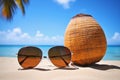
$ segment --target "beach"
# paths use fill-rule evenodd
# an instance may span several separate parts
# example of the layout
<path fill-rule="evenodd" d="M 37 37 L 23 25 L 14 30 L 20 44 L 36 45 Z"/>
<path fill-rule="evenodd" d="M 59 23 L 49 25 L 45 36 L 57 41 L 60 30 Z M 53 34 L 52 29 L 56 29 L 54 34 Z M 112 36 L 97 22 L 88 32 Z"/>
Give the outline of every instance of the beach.
<path fill-rule="evenodd" d="M 120 61 L 118 60 L 102 60 L 96 64 L 92 65 L 88 67 L 83 67 L 71 65 L 68 65 L 70 66 L 62 69 L 56 67 L 46 58 L 47 59 L 43 58 L 42 60 L 35 68 L 31 69 L 22 69 L 22 68 L 19 64 L 16 57 L 0 57 L 0 80 L 119 80 L 120 78 Z"/>

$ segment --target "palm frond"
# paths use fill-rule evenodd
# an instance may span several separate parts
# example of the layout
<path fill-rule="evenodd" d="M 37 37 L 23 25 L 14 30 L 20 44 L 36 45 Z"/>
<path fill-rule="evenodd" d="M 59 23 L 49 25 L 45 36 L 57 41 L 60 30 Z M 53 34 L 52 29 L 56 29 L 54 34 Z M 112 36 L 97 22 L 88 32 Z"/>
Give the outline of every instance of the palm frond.
<path fill-rule="evenodd" d="M 28 4 L 29 2 L 29 0 L 16 0 L 17 5 L 19 6 L 22 11 L 23 14 L 25 14 L 25 11 L 24 4 Z"/>
<path fill-rule="evenodd" d="M 17 5 L 19 6 L 22 11 L 23 14 L 25 14 L 25 10 L 23 4 L 23 0 L 16 0 Z"/>
<path fill-rule="evenodd" d="M 24 4 L 28 4 L 29 2 L 29 0 L 23 0 Z"/>
<path fill-rule="evenodd" d="M 25 14 L 25 10 L 24 5 L 29 3 L 29 0 L 0 0 L 0 9 L 1 13 L 3 16 L 4 17 L 8 20 L 11 20 L 13 17 L 15 11 L 17 7 L 21 7 L 19 8 L 21 9 L 23 14 Z"/>
<path fill-rule="evenodd" d="M 2 6 L 1 4 L 2 8 L 2 15 L 8 19 L 8 20 L 12 19 L 14 13 L 16 8 L 16 4 L 15 4 L 14 0 L 2 0 Z"/>

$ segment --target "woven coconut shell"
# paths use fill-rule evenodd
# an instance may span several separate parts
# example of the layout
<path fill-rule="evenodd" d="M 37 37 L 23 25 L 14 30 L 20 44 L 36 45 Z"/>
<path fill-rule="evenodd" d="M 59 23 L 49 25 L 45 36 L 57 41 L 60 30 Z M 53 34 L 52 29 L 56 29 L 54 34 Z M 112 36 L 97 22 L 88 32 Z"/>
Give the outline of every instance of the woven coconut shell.
<path fill-rule="evenodd" d="M 106 43 L 107 45 L 105 35 L 102 29 L 98 23 L 96 21 L 91 15 L 83 14 L 79 14 L 75 16 L 71 19 L 71 20 L 67 27 L 64 39 L 64 45 L 70 49 L 72 53 L 72 62 L 75 64 L 83 66 L 92 64 L 97 62 L 101 60 L 105 54 L 106 50 Z"/>

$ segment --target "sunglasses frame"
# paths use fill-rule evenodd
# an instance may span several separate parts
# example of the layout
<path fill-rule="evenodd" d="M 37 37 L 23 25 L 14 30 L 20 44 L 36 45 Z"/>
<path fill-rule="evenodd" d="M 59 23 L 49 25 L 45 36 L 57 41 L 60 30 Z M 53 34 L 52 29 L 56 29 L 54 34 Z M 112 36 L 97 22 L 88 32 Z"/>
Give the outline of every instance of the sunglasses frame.
<path fill-rule="evenodd" d="M 39 64 L 43 57 L 43 54 L 41 49 L 37 47 L 31 46 L 25 46 L 27 47 L 22 47 L 18 52 L 17 56 L 18 60 L 18 62 L 22 68 L 27 69 L 33 68 L 37 66 Z M 63 68 L 69 66 L 69 64 L 71 60 L 71 53 L 69 49 L 67 47 L 63 46 L 55 46 L 51 48 L 50 48 L 48 52 L 48 56 L 52 64 L 56 66 L 56 67 Z M 34 60 L 30 60 L 30 56 L 31 57 L 34 57 Z M 28 62 L 27 59 L 29 59 L 29 61 L 32 61 L 30 62 Z M 58 56 L 57 57 L 55 53 L 57 53 Z M 24 63 L 28 63 L 25 65 L 22 63 Z M 26 53 L 30 53 L 28 54 L 26 56 Z M 34 52 L 35 54 L 36 55 L 33 54 Z M 59 58 L 60 61 L 58 61 Z M 24 57 L 23 59 L 21 58 Z M 36 60 L 35 58 L 36 56 Z M 67 61 L 66 59 L 67 57 Z M 62 54 L 64 55 L 61 55 Z"/>

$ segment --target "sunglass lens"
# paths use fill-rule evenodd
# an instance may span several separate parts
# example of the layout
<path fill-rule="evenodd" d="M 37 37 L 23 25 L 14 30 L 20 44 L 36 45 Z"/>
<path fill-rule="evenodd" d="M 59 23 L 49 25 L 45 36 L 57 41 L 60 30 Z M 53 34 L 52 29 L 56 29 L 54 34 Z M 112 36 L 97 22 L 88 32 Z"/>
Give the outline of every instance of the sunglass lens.
<path fill-rule="evenodd" d="M 66 47 L 62 46 L 57 46 L 52 48 L 51 48 L 48 53 L 50 61 L 56 66 L 59 67 L 64 67 L 68 66 L 69 62 L 70 64 L 71 58 L 71 54 L 70 50 Z"/>
<path fill-rule="evenodd" d="M 30 46 L 26 47 L 24 47 L 19 50 L 18 55 L 18 61 L 22 68 L 23 67 L 24 69 L 33 68 L 38 65 L 39 61 L 40 62 L 42 58 L 42 51 L 38 48 Z"/>

